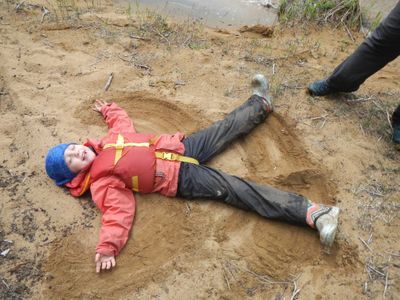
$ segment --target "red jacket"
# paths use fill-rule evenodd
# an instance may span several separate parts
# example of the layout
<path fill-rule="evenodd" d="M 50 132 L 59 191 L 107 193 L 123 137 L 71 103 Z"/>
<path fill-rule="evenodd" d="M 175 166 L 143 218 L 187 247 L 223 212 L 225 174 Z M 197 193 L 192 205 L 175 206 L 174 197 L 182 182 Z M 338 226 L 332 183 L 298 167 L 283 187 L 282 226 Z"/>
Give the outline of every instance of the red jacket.
<path fill-rule="evenodd" d="M 138 134 L 126 112 L 113 103 L 102 108 L 102 113 L 109 128 L 108 135 L 99 141 L 89 139 L 85 144 L 93 149 L 97 155 L 92 164 L 81 171 L 70 183 L 66 184 L 72 195 L 77 197 L 82 195 L 90 188 L 93 200 L 102 212 L 102 226 L 99 241 L 96 248 L 96 252 L 106 255 L 118 255 L 126 242 L 132 225 L 135 212 L 135 199 L 133 191 L 137 191 L 145 193 L 152 192 L 158 192 L 167 196 L 175 196 L 177 191 L 178 178 L 180 162 L 158 159 L 154 158 L 154 151 L 164 151 L 183 154 L 185 149 L 181 141 L 185 135 L 179 132 L 174 135 L 165 134 L 158 137 L 146 134 Z M 135 143 L 136 147 L 123 147 L 118 155 L 116 144 L 121 143 L 121 136 L 123 139 L 122 144 Z M 141 157 L 137 161 L 131 157 Z"/>

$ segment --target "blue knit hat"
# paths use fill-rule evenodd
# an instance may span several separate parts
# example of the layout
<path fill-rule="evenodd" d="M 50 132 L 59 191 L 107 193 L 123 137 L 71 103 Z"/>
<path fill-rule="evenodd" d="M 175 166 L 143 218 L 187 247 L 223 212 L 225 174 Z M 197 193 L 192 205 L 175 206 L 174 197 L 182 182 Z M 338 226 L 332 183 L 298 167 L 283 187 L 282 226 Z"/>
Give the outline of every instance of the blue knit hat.
<path fill-rule="evenodd" d="M 75 173 L 71 172 L 66 163 L 64 159 L 64 153 L 66 149 L 70 144 L 59 144 L 49 150 L 46 159 L 45 164 L 46 172 L 49 177 L 55 181 L 56 185 L 61 186 L 71 181 L 76 175 Z"/>

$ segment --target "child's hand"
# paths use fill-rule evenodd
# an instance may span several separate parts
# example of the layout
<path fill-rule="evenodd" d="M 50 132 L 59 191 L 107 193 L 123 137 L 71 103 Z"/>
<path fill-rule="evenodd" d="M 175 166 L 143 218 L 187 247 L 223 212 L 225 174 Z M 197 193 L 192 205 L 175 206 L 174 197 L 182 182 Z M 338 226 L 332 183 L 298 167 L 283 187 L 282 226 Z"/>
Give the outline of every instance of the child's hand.
<path fill-rule="evenodd" d="M 101 113 L 101 111 L 102 107 L 109 104 L 109 103 L 106 102 L 102 100 L 97 99 L 94 104 L 93 106 L 93 110 L 97 112 Z"/>
<path fill-rule="evenodd" d="M 98 253 L 97 252 L 95 258 L 96 268 L 96 272 L 98 273 L 102 270 L 108 269 L 106 270 L 108 270 L 114 267 L 115 267 L 116 263 L 114 256 L 108 256 Z"/>

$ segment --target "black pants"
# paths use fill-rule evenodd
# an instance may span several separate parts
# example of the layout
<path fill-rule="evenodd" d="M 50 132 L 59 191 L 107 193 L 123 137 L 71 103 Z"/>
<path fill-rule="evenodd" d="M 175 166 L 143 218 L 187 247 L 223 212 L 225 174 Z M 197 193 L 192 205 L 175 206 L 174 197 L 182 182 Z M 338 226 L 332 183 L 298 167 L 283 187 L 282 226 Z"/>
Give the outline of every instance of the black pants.
<path fill-rule="evenodd" d="M 264 100 L 260 97 L 254 95 L 224 119 L 213 124 L 209 127 L 186 138 L 183 142 L 185 146 L 185 156 L 196 158 L 201 165 L 182 163 L 180 169 L 177 196 L 189 199 L 201 198 L 221 201 L 239 208 L 256 212 L 264 217 L 296 223 L 306 224 L 306 218 L 308 199 L 296 194 L 284 192 L 268 186 L 257 184 L 203 165 L 215 155 L 219 153 L 238 137 L 248 134 L 253 128 L 265 120 L 268 114 Z"/>
<path fill-rule="evenodd" d="M 400 1 L 386 18 L 380 24 L 370 36 L 344 61 L 337 67 L 327 80 L 330 87 L 340 92 L 349 92 L 356 91 L 365 80 L 400 55 Z M 400 104 L 393 114 L 393 123 L 400 123 Z"/>

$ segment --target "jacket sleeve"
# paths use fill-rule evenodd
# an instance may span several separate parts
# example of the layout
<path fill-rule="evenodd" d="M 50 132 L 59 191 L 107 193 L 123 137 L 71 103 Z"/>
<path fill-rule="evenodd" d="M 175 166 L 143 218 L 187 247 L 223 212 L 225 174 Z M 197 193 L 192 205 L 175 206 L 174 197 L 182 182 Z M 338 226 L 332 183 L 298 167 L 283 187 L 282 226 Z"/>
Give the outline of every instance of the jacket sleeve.
<path fill-rule="evenodd" d="M 133 124 L 127 113 L 115 103 L 111 103 L 111 104 L 103 106 L 101 110 L 101 112 L 110 130 L 110 131 L 114 132 L 131 131 L 135 131 L 135 129 Z"/>
<path fill-rule="evenodd" d="M 135 212 L 135 199 L 132 191 L 126 187 L 122 180 L 114 176 L 108 176 L 95 181 L 91 186 L 92 197 L 94 201 L 103 214 L 102 219 L 102 225 L 98 243 L 95 252 L 110 256 L 112 255 L 117 256 L 126 243 L 131 229 Z"/>

